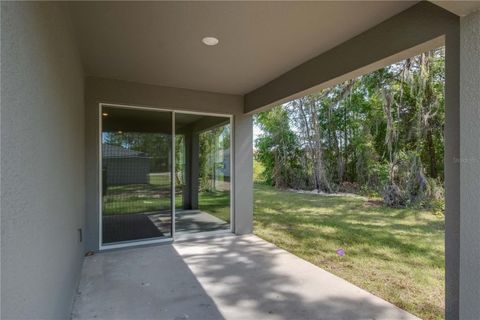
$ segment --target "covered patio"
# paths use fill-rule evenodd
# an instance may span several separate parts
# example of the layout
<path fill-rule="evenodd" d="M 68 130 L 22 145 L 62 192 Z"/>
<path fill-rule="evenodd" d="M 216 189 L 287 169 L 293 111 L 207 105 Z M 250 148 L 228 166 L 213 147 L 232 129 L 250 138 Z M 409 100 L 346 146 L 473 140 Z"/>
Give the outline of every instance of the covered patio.
<path fill-rule="evenodd" d="M 253 236 L 253 115 L 293 99 L 310 94 L 434 48 L 445 46 L 445 289 L 445 319 L 479 319 L 480 214 L 479 91 L 480 14 L 478 1 L 386 1 L 172 2 L 1 2 L 1 7 L 1 185 L 1 319 L 125 318 L 198 319 L 409 319 L 415 317 L 353 285 Z M 203 223 L 221 230 L 219 238 L 191 239 L 176 237 L 175 222 L 182 229 L 182 210 L 201 210 L 197 205 L 198 177 L 194 167 L 187 170 L 178 219 L 175 215 L 176 179 L 164 184 L 152 182 L 177 171 L 175 135 L 185 135 L 185 163 L 196 163 L 197 145 L 186 140 L 195 139 L 193 115 L 227 118 L 229 125 L 229 143 L 222 154 L 223 182 L 230 187 L 228 208 L 222 221 L 203 216 L 183 215 L 190 231 Z M 122 202 L 133 194 L 132 189 L 114 186 L 122 198 L 109 208 L 104 200 L 106 184 L 126 182 L 108 175 L 119 167 L 101 152 L 108 133 L 124 134 L 132 127 L 147 131 L 147 122 L 154 121 L 154 134 L 167 133 L 155 172 L 148 172 L 149 151 L 116 149 L 128 164 L 133 160 L 143 173 L 127 176 L 131 185 L 141 183 L 141 210 L 126 211 L 133 214 L 163 209 L 171 211 L 169 218 L 134 216 L 135 221 L 122 219 L 122 226 L 150 224 L 149 235 L 134 231 L 125 245 L 120 238 L 102 239 L 104 214 L 119 215 Z M 112 122 L 115 108 L 131 110 L 122 121 Z M 150 235 L 159 246 L 148 248 Z M 142 125 L 134 126 L 134 117 L 141 117 Z M 151 115 L 163 113 L 163 121 Z M 226 219 L 231 227 L 223 231 Z M 116 145 L 126 149 L 130 143 Z"/>
<path fill-rule="evenodd" d="M 137 319 L 340 319 L 419 319 L 412 315 L 360 288 L 253 235 L 229 236 L 178 242 L 171 245 L 148 247 L 101 253 L 85 258 L 72 315 L 73 319 L 114 318 Z"/>

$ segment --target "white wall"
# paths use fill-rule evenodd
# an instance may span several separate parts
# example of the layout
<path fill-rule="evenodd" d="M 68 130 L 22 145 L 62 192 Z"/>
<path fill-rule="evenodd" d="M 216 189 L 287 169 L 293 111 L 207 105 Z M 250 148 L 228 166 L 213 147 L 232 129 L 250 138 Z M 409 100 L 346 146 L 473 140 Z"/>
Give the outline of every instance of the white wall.
<path fill-rule="evenodd" d="M 1 202 L 1 319 L 52 319 L 69 317 L 83 256 L 83 243 L 79 242 L 78 229 L 84 226 L 84 133 L 83 73 L 68 16 L 61 3 L 29 3 L 1 2 Z"/>
<path fill-rule="evenodd" d="M 460 160 L 460 216 L 460 319 L 480 319 L 480 313 L 480 10 L 461 19 L 460 60 Z"/>

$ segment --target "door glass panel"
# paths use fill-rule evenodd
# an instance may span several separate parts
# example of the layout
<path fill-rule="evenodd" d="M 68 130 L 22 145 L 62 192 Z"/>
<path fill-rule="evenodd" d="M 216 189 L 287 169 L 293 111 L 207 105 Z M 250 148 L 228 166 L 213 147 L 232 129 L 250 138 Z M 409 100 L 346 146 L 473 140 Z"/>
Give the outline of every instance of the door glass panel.
<path fill-rule="evenodd" d="M 172 112 L 151 111 L 105 106 L 102 109 L 102 132 L 101 136 L 102 172 L 102 244 L 108 244 L 129 241 L 134 241 L 159 238 L 172 236 L 172 177 L 171 173 L 172 163 Z"/>
<path fill-rule="evenodd" d="M 207 231 L 230 230 L 230 179 L 231 175 L 230 160 L 230 133 L 231 127 L 230 118 L 213 116 L 175 113 L 176 145 L 176 172 L 175 176 L 176 186 L 176 233 L 195 233 Z"/>

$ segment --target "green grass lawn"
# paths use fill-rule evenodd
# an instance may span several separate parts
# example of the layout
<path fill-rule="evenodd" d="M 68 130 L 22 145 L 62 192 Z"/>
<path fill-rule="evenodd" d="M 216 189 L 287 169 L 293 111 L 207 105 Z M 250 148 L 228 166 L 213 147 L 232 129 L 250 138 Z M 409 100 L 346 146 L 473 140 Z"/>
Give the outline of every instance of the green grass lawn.
<path fill-rule="evenodd" d="M 156 180 L 160 183 L 141 184 L 109 186 L 106 194 L 103 198 L 103 214 L 107 215 L 140 213 L 161 210 L 169 210 L 171 201 L 170 198 L 169 185 L 165 185 L 165 183 L 161 183 L 163 180 Z M 230 191 L 219 191 L 217 192 L 203 192 L 199 194 L 199 209 L 211 214 L 227 222 L 230 222 Z M 177 209 L 182 207 L 182 199 L 181 188 L 178 187 L 175 201 Z"/>
<path fill-rule="evenodd" d="M 337 196 L 323 196 L 282 191 L 257 183 L 254 190 L 254 233 L 261 237 L 298 256 L 424 319 L 437 319 L 443 317 L 444 305 L 444 218 L 429 211 L 414 209 L 395 209 L 384 207 L 379 199 L 369 199 L 361 197 Z M 165 190 L 163 183 L 146 185 L 136 185 L 109 187 L 108 194 L 104 199 L 104 214 L 112 214 L 152 211 L 169 206 L 169 198 L 157 195 Z M 199 208 L 225 221 L 230 221 L 229 212 L 229 192 L 203 193 L 199 194 Z M 342 258 L 335 253 L 340 247 L 347 252 Z M 177 196 L 176 206 L 181 207 L 181 197 Z"/>
<path fill-rule="evenodd" d="M 204 192 L 199 194 L 199 209 L 208 213 L 218 218 L 227 222 L 230 222 L 230 192 L 228 191 L 216 192 Z"/>
<path fill-rule="evenodd" d="M 368 199 L 361 197 L 335 196 L 323 196 L 282 191 L 257 183 L 254 193 L 255 204 L 254 215 L 254 233 L 264 239 L 388 301 L 405 310 L 425 319 L 436 319 L 443 318 L 444 306 L 444 217 L 427 211 L 408 209 L 395 209 L 384 207 L 378 199 Z M 335 251 L 340 248 L 345 249 L 346 255 L 342 257 L 338 256 Z"/>
<path fill-rule="evenodd" d="M 149 184 L 154 185 L 160 186 L 165 188 L 169 188 L 171 185 L 170 173 L 168 172 L 161 172 L 159 173 L 150 173 L 148 176 Z"/>
<path fill-rule="evenodd" d="M 103 214 L 107 215 L 139 213 L 161 210 L 169 210 L 171 205 L 171 199 L 170 188 L 155 184 L 131 184 L 129 185 L 123 185 L 109 186 L 107 190 L 106 194 L 103 198 Z M 181 192 L 177 189 L 177 195 L 175 201 L 177 207 L 181 206 L 182 202 Z"/>

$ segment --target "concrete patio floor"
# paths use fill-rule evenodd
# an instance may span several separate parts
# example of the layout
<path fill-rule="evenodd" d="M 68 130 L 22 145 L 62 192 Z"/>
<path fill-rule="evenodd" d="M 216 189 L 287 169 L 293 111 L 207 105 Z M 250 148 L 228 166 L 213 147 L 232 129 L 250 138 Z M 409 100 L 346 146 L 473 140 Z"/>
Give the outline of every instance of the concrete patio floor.
<path fill-rule="evenodd" d="M 173 244 L 98 253 L 85 259 L 78 291 L 72 314 L 73 319 L 240 319 L 418 319 L 412 315 L 377 297 L 253 235 L 229 236 L 180 242 Z"/>
<path fill-rule="evenodd" d="M 207 212 L 199 210 L 177 210 L 176 215 L 175 228 L 176 234 L 188 233 L 188 234 L 208 231 L 229 230 L 231 225 L 226 221 L 222 220 Z"/>

